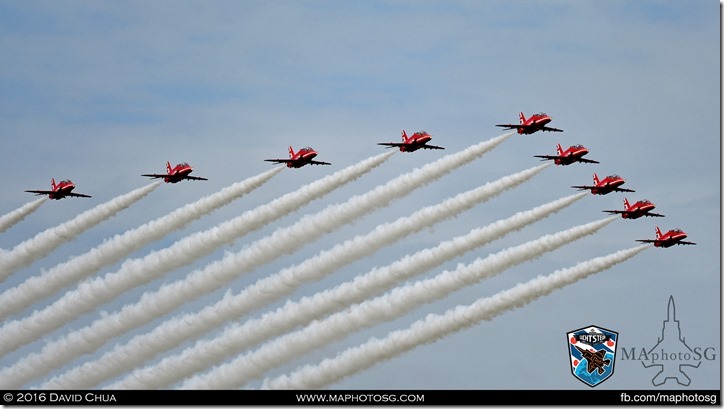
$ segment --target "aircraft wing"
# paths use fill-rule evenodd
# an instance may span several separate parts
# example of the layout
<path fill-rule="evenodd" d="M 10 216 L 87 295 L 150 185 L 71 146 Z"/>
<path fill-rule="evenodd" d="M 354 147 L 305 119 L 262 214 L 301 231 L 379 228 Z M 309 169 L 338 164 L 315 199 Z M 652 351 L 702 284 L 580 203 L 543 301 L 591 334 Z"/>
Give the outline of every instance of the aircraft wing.
<path fill-rule="evenodd" d="M 79 197 L 90 198 L 93 196 L 86 195 L 84 194 L 74 193 L 70 192 L 72 193 L 66 193 L 65 196 L 74 197 Z"/>
<path fill-rule="evenodd" d="M 579 158 L 575 161 L 586 163 L 592 163 L 599 164 L 600 162 L 593 160 L 583 158 Z"/>
<path fill-rule="evenodd" d="M 55 193 L 56 192 L 51 191 L 35 190 L 25 190 L 25 192 L 34 193 L 37 195 L 47 195 Z"/>
<path fill-rule="evenodd" d="M 629 211 L 615 210 L 603 210 L 603 212 L 606 212 L 612 214 L 635 214 L 636 212 Z M 660 214 L 654 213 L 642 213 L 641 216 L 652 217 L 664 217 L 666 216 Z"/>
<path fill-rule="evenodd" d="M 207 178 L 192 176 L 186 176 L 185 179 L 196 180 L 204 180 L 204 181 L 208 180 Z"/>
<path fill-rule="evenodd" d="M 494 126 L 503 127 L 507 129 L 524 129 L 525 127 L 525 126 L 517 124 L 499 124 Z"/>
<path fill-rule="evenodd" d="M 166 174 L 142 174 L 141 176 L 145 177 L 158 178 L 164 178 L 170 175 Z"/>
<path fill-rule="evenodd" d="M 564 158 L 560 156 L 542 155 L 534 155 L 534 157 L 542 158 L 542 160 L 549 160 L 562 159 Z"/>
<path fill-rule="evenodd" d="M 635 240 L 638 242 L 648 243 L 652 243 L 661 242 L 661 240 L 654 240 L 650 239 L 646 240 L 640 239 Z M 673 244 L 675 244 L 680 245 L 678 244 L 685 245 L 696 245 L 696 243 L 687 241 L 679 241 Z"/>
<path fill-rule="evenodd" d="M 275 164 L 279 164 L 284 163 L 294 162 L 293 160 L 289 159 L 265 159 L 265 161 L 274 162 Z"/>
<path fill-rule="evenodd" d="M 44 195 L 57 194 L 61 194 L 58 192 L 49 191 L 37 190 L 27 190 L 24 192 L 34 193 L 37 195 Z M 65 197 L 83 197 L 89 198 L 93 197 L 88 195 L 76 193 L 69 192 L 71 193 L 63 193 L 62 195 Z"/>
<path fill-rule="evenodd" d="M 312 165 L 331 165 L 331 163 L 319 161 L 315 161 L 314 160 L 307 162 Z"/>
<path fill-rule="evenodd" d="M 593 189 L 598 187 L 596 186 L 590 186 L 584 185 L 581 185 L 577 186 L 570 186 L 573 188 L 578 188 L 580 190 Z"/>
<path fill-rule="evenodd" d="M 424 149 L 432 149 L 430 150 L 439 149 L 446 149 L 443 147 L 431 145 L 422 145 L 421 148 Z"/>
<path fill-rule="evenodd" d="M 545 127 L 545 126 L 540 129 L 543 131 L 559 132 L 563 132 L 563 130 L 555 128 L 547 127 Z"/>
<path fill-rule="evenodd" d="M 622 188 L 617 187 L 612 190 L 619 192 L 635 192 L 635 190 L 628 189 Z"/>
<path fill-rule="evenodd" d="M 379 145 L 386 146 L 387 148 L 404 146 L 406 144 L 402 143 L 395 143 L 389 142 L 391 143 L 376 143 Z"/>

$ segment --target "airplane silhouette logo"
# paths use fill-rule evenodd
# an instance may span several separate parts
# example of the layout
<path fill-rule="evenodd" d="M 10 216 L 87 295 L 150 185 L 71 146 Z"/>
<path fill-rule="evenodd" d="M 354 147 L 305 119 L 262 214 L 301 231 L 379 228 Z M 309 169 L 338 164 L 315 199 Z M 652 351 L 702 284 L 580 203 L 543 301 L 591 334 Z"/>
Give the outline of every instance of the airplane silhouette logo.
<path fill-rule="evenodd" d="M 591 325 L 567 333 L 567 339 L 569 351 L 570 366 L 573 376 L 589 386 L 594 387 L 612 376 L 614 367 L 618 333 L 607 329 Z"/>
<path fill-rule="evenodd" d="M 576 349 L 578 349 L 587 363 L 587 370 L 589 374 L 590 374 L 596 371 L 600 374 L 604 374 L 605 370 L 604 367 L 611 364 L 611 359 L 605 359 L 606 354 L 606 350 L 597 350 L 594 352 L 580 347 L 576 345 L 574 345 Z"/>
<path fill-rule="evenodd" d="M 657 351 L 667 352 L 667 357 L 673 357 L 673 359 L 662 360 L 661 363 L 655 363 L 647 364 L 642 361 L 642 365 L 646 368 L 657 367 L 659 370 L 652 380 L 653 386 L 660 386 L 666 383 L 667 379 L 674 379 L 679 385 L 686 386 L 690 386 L 691 380 L 683 370 L 684 367 L 698 368 L 701 364 L 701 360 L 693 364 L 690 360 L 680 359 L 682 357 L 696 356 L 695 351 L 686 344 L 685 340 L 682 336 L 680 323 L 676 318 L 675 304 L 673 296 L 670 296 L 667 309 L 667 318 L 663 322 L 662 331 L 657 343 L 648 351 L 647 355 L 652 356 Z"/>

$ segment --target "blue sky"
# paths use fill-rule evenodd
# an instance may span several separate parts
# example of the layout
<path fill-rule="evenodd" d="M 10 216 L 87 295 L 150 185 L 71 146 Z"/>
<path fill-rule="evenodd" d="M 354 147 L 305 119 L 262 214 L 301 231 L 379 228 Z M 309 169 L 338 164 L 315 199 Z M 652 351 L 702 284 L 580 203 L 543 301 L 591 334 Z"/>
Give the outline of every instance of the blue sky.
<path fill-rule="evenodd" d="M 377 142 L 398 140 L 400 131 L 427 130 L 446 151 L 398 152 L 381 168 L 236 243 L 104 306 L 109 312 L 216 259 L 328 205 L 341 202 L 437 158 L 502 133 L 494 124 L 516 122 L 518 113 L 547 112 L 564 132 L 514 136 L 474 163 L 235 281 L 231 287 L 238 289 L 400 215 L 537 164 L 532 155 L 553 154 L 556 145 L 584 144 L 601 164 L 548 168 L 532 181 L 458 217 L 425 230 L 299 290 L 290 299 L 310 295 L 410 253 L 573 192 L 568 186 L 591 183 L 591 173 L 622 175 L 636 192 L 625 196 L 630 200 L 651 199 L 666 219 L 618 220 L 598 233 L 417 310 L 393 322 L 362 331 L 271 373 L 281 374 L 409 324 L 429 313 L 441 313 L 542 274 L 635 245 L 634 239 L 653 237 L 654 227 L 684 229 L 697 246 L 647 250 L 630 261 L 504 315 L 415 350 L 334 384 L 332 388 L 537 389 L 589 388 L 571 376 L 567 366 L 565 333 L 592 324 L 618 331 L 623 348 L 654 346 L 672 294 L 685 336 L 690 344 L 720 347 L 720 72 L 719 3 L 712 1 L 425 1 L 322 1 L 0 2 L 0 120 L 4 174 L 0 214 L 5 214 L 34 199 L 25 189 L 46 189 L 51 179 L 71 178 L 90 199 L 52 201 L 0 236 L 0 248 L 9 248 L 92 207 L 147 183 L 139 174 L 163 171 L 165 162 L 189 162 L 208 182 L 165 185 L 137 204 L 92 229 L 0 284 L 0 290 L 9 288 L 116 235 L 270 167 L 263 159 L 285 156 L 287 146 L 313 146 L 331 166 L 286 170 L 257 191 L 133 254 L 135 258 L 217 224 L 331 173 L 381 152 Z M 446 269 L 546 234 L 605 217 L 601 210 L 621 208 L 624 193 L 586 198 L 554 216 L 444 265 Z M 654 374 L 636 362 L 617 361 L 614 376 L 598 388 L 649 389 Z M 719 357 L 689 372 L 694 388 L 720 387 Z M 43 345 L 38 341 L 0 359 L 3 368 Z M 540 367 L 529 369 L 513 351 L 536 350 Z M 181 308 L 184 313 L 216 301 L 219 291 Z M 55 338 L 98 317 L 95 312 L 52 334 Z M 535 334 L 535 344 L 519 334 Z M 97 274 L 116 271 L 117 264 Z"/>

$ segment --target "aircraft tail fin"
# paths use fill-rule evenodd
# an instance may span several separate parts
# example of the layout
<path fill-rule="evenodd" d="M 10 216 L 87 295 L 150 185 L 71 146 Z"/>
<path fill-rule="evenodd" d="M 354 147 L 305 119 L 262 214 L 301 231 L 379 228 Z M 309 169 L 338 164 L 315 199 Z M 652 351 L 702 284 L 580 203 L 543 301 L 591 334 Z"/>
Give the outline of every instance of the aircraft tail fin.
<path fill-rule="evenodd" d="M 520 112 L 519 114 L 520 124 L 524 124 L 526 120 L 525 116 L 523 112 Z"/>
<path fill-rule="evenodd" d="M 51 186 L 53 190 L 55 190 L 57 186 L 55 181 L 54 178 L 51 178 Z"/>
<path fill-rule="evenodd" d="M 559 142 L 557 145 L 557 153 L 560 157 L 561 156 L 563 155 L 563 151 L 561 146 Z"/>
<path fill-rule="evenodd" d="M 406 130 L 402 130 L 401 135 L 402 133 L 402 142 L 406 142 L 408 139 L 408 137 L 405 131 Z"/>
<path fill-rule="evenodd" d="M 289 149 L 289 157 L 292 158 L 293 158 L 293 157 L 295 153 L 294 154 L 294 150 L 291 145 L 290 147 L 289 145 L 288 151 Z"/>
<path fill-rule="evenodd" d="M 595 185 L 596 183 L 596 185 L 600 183 L 600 181 L 596 173 L 593 173 L 593 180 Z"/>
<path fill-rule="evenodd" d="M 657 225 L 656 230 L 656 238 L 659 239 L 662 237 L 662 233 L 659 227 Z"/>
<path fill-rule="evenodd" d="M 628 198 L 624 198 L 624 208 L 627 209 L 630 207 L 629 201 L 626 199 Z"/>
<path fill-rule="evenodd" d="M 172 169 L 169 161 L 167 161 L 166 166 L 167 172 L 169 175 L 172 171 Z"/>

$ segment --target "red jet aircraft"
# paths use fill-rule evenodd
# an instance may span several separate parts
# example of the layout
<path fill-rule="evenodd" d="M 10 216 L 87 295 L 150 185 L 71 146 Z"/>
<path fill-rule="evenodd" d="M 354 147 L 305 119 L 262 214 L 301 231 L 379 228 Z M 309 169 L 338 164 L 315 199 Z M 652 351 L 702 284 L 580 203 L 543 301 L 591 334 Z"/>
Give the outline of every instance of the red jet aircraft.
<path fill-rule="evenodd" d="M 59 200 L 66 197 L 81 197 L 90 198 L 91 196 L 83 194 L 73 193 L 71 191 L 75 188 L 75 184 L 70 180 L 62 180 L 57 185 L 54 179 L 55 178 L 51 178 L 51 184 L 52 190 L 48 191 L 42 190 L 27 190 L 24 192 L 34 193 L 37 195 L 43 195 L 47 194 L 49 197 L 49 199 Z"/>
<path fill-rule="evenodd" d="M 180 181 L 185 179 L 192 180 L 208 180 L 208 179 L 201 177 L 190 176 L 189 174 L 194 170 L 189 164 L 184 162 L 176 165 L 173 169 L 168 161 L 166 164 L 167 174 L 143 174 L 142 176 L 154 178 L 163 178 L 165 183 L 176 183 Z"/>
<path fill-rule="evenodd" d="M 543 155 L 534 155 L 534 157 L 543 158 L 542 160 L 553 160 L 556 165 L 561 165 L 565 166 L 575 162 L 590 163 L 599 163 L 598 161 L 581 158 L 589 152 L 583 145 L 574 145 L 563 151 L 561 145 L 557 143 L 557 156 Z"/>
<path fill-rule="evenodd" d="M 500 124 L 495 126 L 507 128 L 508 129 L 516 129 L 518 134 L 531 134 L 537 131 L 541 131 L 564 132 L 560 129 L 545 126 L 553 119 L 550 116 L 542 112 L 532 115 L 530 118 L 526 119 L 524 114 L 521 111 L 519 115 L 520 120 L 520 124 L 517 125 L 513 124 Z"/>
<path fill-rule="evenodd" d="M 378 145 L 387 146 L 388 148 L 393 147 L 398 147 L 401 152 L 413 152 L 419 149 L 446 149 L 442 147 L 426 144 L 433 138 L 427 132 L 421 131 L 415 132 L 409 139 L 404 129 L 402 131 L 402 143 L 396 143 L 392 142 L 388 143 L 378 143 Z"/>
<path fill-rule="evenodd" d="M 597 195 L 604 195 L 613 191 L 620 192 L 636 192 L 633 190 L 618 187 L 626 182 L 624 179 L 617 175 L 610 175 L 601 180 L 600 181 L 596 173 L 594 173 L 593 176 L 594 185 L 592 186 L 584 185 L 571 187 L 581 190 L 590 189 L 592 194 Z"/>
<path fill-rule="evenodd" d="M 643 216 L 650 217 L 666 217 L 660 214 L 654 213 L 649 212 L 655 208 L 655 205 L 648 200 L 642 200 L 638 201 L 631 206 L 629 202 L 626 197 L 624 200 L 624 210 L 604 210 L 603 212 L 614 214 L 621 214 L 623 219 L 636 219 Z"/>
<path fill-rule="evenodd" d="M 686 241 L 682 241 L 687 237 L 687 234 L 680 229 L 676 229 L 670 230 L 665 234 L 662 235 L 662 233 L 658 226 L 656 229 L 656 240 L 635 240 L 639 242 L 649 243 L 653 243 L 655 247 L 661 247 L 666 248 L 670 247 L 674 245 L 696 245 L 696 243 Z"/>
<path fill-rule="evenodd" d="M 265 159 L 265 161 L 274 162 L 276 164 L 285 163 L 288 168 L 299 168 L 308 164 L 315 165 L 331 165 L 331 163 L 311 160 L 317 156 L 317 152 L 310 147 L 301 148 L 296 154 L 291 146 L 289 147 L 289 159 Z"/>

